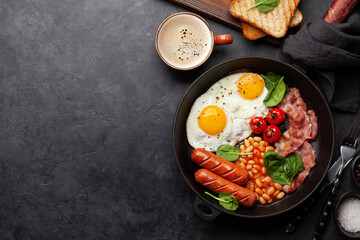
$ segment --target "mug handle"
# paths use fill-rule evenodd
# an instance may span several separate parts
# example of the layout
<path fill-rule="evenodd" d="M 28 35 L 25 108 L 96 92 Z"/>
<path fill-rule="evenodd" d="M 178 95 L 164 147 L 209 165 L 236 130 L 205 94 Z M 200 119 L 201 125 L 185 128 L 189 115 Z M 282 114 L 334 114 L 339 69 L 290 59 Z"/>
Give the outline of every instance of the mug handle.
<path fill-rule="evenodd" d="M 214 38 L 214 44 L 215 46 L 220 45 L 222 45 L 231 44 L 233 41 L 232 35 L 228 34 L 224 34 L 222 35 L 216 35 Z"/>

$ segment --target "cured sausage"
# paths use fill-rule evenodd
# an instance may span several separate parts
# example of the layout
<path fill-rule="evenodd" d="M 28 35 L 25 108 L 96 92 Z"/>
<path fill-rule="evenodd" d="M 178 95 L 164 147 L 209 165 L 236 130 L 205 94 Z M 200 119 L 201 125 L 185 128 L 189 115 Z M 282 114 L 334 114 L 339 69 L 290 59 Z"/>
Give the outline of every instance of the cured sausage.
<path fill-rule="evenodd" d="M 208 189 L 217 193 L 221 193 L 222 192 L 234 195 L 240 204 L 247 207 L 251 207 L 255 205 L 256 201 L 256 197 L 255 193 L 243 187 L 233 183 L 205 169 L 200 169 L 195 173 L 195 177 L 196 181 Z"/>
<path fill-rule="evenodd" d="M 198 148 L 193 150 L 191 157 L 192 161 L 204 168 L 209 170 L 214 173 L 234 183 L 239 185 L 243 185 L 247 183 L 249 178 L 249 172 L 243 168 L 212 153 L 208 151 L 203 149 Z"/>
<path fill-rule="evenodd" d="M 326 13 L 323 18 L 326 22 L 331 23 L 340 23 L 344 21 L 347 18 L 351 11 L 356 5 L 359 1 L 360 0 L 334 0 Z"/>

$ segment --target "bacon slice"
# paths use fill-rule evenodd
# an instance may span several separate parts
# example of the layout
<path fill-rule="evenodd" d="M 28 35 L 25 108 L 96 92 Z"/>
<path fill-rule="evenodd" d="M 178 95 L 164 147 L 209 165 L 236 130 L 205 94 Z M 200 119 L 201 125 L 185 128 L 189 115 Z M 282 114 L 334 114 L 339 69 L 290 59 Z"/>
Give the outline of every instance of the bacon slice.
<path fill-rule="evenodd" d="M 313 110 L 307 110 L 307 107 L 300 94 L 299 90 L 296 88 L 290 88 L 289 91 L 277 107 L 283 110 L 288 117 L 289 122 L 289 126 L 288 130 L 284 132 L 282 137 L 280 137 L 279 141 L 275 143 L 275 151 L 284 156 L 294 152 L 298 154 L 302 157 L 303 165 L 303 169 L 293 180 L 291 185 L 284 185 L 283 189 L 286 193 L 290 193 L 302 185 L 306 178 L 309 174 L 312 167 L 315 166 L 315 152 L 309 140 L 315 140 L 318 132 L 318 118 Z"/>
<path fill-rule="evenodd" d="M 312 141 L 316 139 L 318 130 L 318 123 L 317 121 L 318 119 L 313 110 L 308 110 L 307 112 L 310 117 L 311 125 L 312 123 L 311 135 L 311 139 Z"/>
<path fill-rule="evenodd" d="M 307 107 L 305 103 L 301 97 L 299 90 L 296 88 L 290 88 L 288 93 L 286 94 L 284 98 L 277 107 L 283 110 L 287 114 L 289 121 L 289 126 L 288 130 L 284 132 L 282 137 L 275 144 L 275 151 L 284 156 L 286 156 L 300 148 L 304 142 L 308 139 L 315 139 L 317 134 L 317 118 L 314 111 L 310 110 L 307 111 Z"/>

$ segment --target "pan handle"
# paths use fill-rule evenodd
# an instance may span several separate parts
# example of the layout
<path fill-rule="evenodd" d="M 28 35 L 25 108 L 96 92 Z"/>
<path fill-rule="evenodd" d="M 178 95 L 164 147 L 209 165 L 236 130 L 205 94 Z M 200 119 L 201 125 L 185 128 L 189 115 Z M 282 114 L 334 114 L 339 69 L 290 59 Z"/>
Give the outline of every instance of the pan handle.
<path fill-rule="evenodd" d="M 217 217 L 221 214 L 221 212 L 211 207 L 203 202 L 200 198 L 196 197 L 193 205 L 193 209 L 195 213 L 205 220 L 210 221 L 214 220 Z"/>

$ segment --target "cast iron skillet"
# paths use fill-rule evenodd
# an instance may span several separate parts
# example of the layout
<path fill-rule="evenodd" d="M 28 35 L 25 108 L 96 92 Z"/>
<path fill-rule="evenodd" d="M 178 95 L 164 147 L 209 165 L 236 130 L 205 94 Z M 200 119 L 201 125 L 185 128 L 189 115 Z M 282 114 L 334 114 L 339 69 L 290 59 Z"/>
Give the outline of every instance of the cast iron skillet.
<path fill-rule="evenodd" d="M 191 86 L 181 101 L 179 105 L 175 116 L 173 133 L 174 143 L 174 149 L 179 167 L 186 181 L 198 197 L 195 201 L 194 209 L 203 219 L 211 220 L 221 213 L 224 213 L 238 217 L 257 218 L 273 216 L 287 211 L 298 205 L 311 195 L 319 186 L 325 175 L 329 166 L 331 160 L 334 144 L 334 133 L 332 117 L 328 106 L 322 95 L 313 83 L 301 72 L 289 64 L 274 60 L 262 58 L 241 58 L 222 63 L 212 68 L 200 76 Z M 312 143 L 316 153 L 316 165 L 312 170 L 302 186 L 292 193 L 287 195 L 284 199 L 269 205 L 256 204 L 254 208 L 248 208 L 241 206 L 235 211 L 228 211 L 221 207 L 218 202 L 205 194 L 206 189 L 195 181 L 194 174 L 199 168 L 196 164 L 191 161 L 190 156 L 193 149 L 188 143 L 186 135 L 186 121 L 191 108 L 195 100 L 217 81 L 226 76 L 232 71 L 239 70 L 245 68 L 253 72 L 262 73 L 273 72 L 284 77 L 285 83 L 290 87 L 297 87 L 309 109 L 313 109 L 316 113 L 318 117 L 318 135 L 316 140 Z M 206 211 L 201 208 L 199 208 L 204 205 L 209 207 Z"/>

